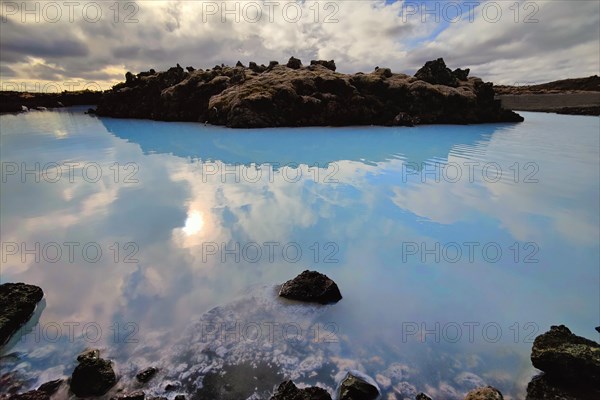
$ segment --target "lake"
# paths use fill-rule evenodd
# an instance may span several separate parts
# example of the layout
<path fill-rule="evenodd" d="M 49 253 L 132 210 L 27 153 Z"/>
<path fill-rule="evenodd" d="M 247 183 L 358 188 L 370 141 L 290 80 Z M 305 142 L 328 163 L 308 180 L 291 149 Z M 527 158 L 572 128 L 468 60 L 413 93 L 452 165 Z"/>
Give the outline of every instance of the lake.
<path fill-rule="evenodd" d="M 1 205 L 2 283 L 21 281 L 43 287 L 45 299 L 28 325 L 3 349 L 0 375 L 12 372 L 27 390 L 51 379 L 70 376 L 78 353 L 87 348 L 99 348 L 103 357 L 111 359 L 120 378 L 117 387 L 134 388 L 133 375 L 151 365 L 161 369 L 146 388 L 147 393 L 165 395 L 165 384 L 175 385 L 177 393 L 196 393 L 220 399 L 263 398 L 284 378 L 333 390 L 347 369 L 361 371 L 376 380 L 384 395 L 411 399 L 421 390 L 436 398 L 461 398 L 468 390 L 486 383 L 498 387 L 508 399 L 522 398 L 530 378 L 537 373 L 528 360 L 533 339 L 556 324 L 565 324 L 576 334 L 597 339 L 600 262 L 600 118 L 523 112 L 525 123 L 454 126 L 314 128 L 236 130 L 200 124 L 111 119 L 85 115 L 82 107 L 0 116 L 2 176 Z M 277 299 L 277 286 L 306 269 L 321 271 L 336 281 L 344 297 L 338 304 L 323 306 L 301 304 Z"/>

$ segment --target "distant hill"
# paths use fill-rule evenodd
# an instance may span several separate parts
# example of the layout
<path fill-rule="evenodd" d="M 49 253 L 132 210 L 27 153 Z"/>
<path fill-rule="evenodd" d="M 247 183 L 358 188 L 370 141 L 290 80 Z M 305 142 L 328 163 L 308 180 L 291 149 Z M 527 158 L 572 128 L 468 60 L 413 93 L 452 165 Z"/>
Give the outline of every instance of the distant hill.
<path fill-rule="evenodd" d="M 600 77 L 596 75 L 585 78 L 566 79 L 542 84 L 526 86 L 495 86 L 494 90 L 503 107 L 521 111 L 527 111 L 550 112 L 562 114 L 593 115 L 600 115 Z"/>
<path fill-rule="evenodd" d="M 27 92 L 5 91 L 0 91 L 0 113 L 11 113 L 25 111 L 29 109 L 40 109 L 61 107 L 79 105 L 94 105 L 98 103 L 102 95 L 102 92 L 85 90 L 86 91 L 66 91 L 59 93 L 41 93 Z"/>
<path fill-rule="evenodd" d="M 595 91 L 600 92 L 600 78 L 597 74 L 586 78 L 577 78 L 560 80 L 542 84 L 535 85 L 513 86 L 499 85 L 494 87 L 496 94 L 523 94 L 546 93 L 577 92 L 575 91 Z"/>

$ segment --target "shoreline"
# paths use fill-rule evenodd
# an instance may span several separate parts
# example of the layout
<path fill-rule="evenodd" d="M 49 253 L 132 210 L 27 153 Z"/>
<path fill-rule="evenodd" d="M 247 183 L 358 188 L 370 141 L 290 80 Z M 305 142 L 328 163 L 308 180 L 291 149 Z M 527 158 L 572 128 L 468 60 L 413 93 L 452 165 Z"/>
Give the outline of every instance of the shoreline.
<path fill-rule="evenodd" d="M 496 94 L 495 98 L 502 102 L 503 107 L 516 111 L 550 113 L 565 115 L 600 116 L 600 92 L 582 92 L 578 93 L 569 92 L 565 93 Z M 34 110 L 40 111 L 79 106 L 97 106 L 104 92 L 87 92 L 46 93 L 28 92 L 0 91 L 0 114 L 18 114 Z M 152 118 L 143 118 L 111 116 L 115 118 L 147 119 L 152 121 Z M 302 127 L 315 127 L 324 125 L 307 125 Z M 345 127 L 354 126 L 358 127 L 367 125 L 345 125 Z M 177 121 L 181 122 L 189 122 L 204 123 L 198 121 Z M 578 101 L 577 98 L 583 98 L 583 101 Z M 385 125 L 372 125 L 376 126 L 387 126 Z M 562 101 L 566 104 L 561 106 Z"/>
<path fill-rule="evenodd" d="M 496 96 L 502 103 L 503 107 L 509 108 L 518 111 L 542 112 L 571 115 L 587 115 L 596 116 L 600 115 L 600 92 L 590 91 L 582 91 L 578 92 L 552 93 L 527 93 L 501 94 Z"/>
<path fill-rule="evenodd" d="M 101 350 L 89 347 L 77 356 L 78 364 L 73 371 L 71 377 L 65 376 L 44 383 L 36 389 L 23 392 L 19 385 L 1 395 L 0 399 L 48 399 L 55 394 L 68 396 L 71 392 L 80 397 L 100 397 L 106 395 L 115 400 L 140 399 L 164 399 L 171 393 L 179 393 L 174 399 L 183 400 L 194 396 L 182 380 L 173 380 L 158 359 L 152 365 L 131 370 L 124 375 L 110 358 L 101 358 Z M 527 400 L 535 400 L 559 397 L 567 400 L 576 399 L 591 399 L 600 392 L 600 387 L 595 383 L 600 372 L 600 346 L 597 342 L 574 334 L 565 325 L 552 325 L 550 330 L 536 337 L 531 350 L 531 361 L 533 366 L 542 372 L 533 376 L 527 387 Z M 284 302 L 292 300 L 298 306 L 316 304 L 334 304 L 343 300 L 336 283 L 325 275 L 309 270 L 278 286 L 276 299 L 287 298 Z M 364 371 L 346 369 L 343 381 L 336 378 L 335 392 L 340 400 L 354 398 L 350 393 L 364 393 L 360 398 L 371 400 L 379 399 L 383 392 L 385 378 L 378 376 L 373 377 Z M 42 288 L 21 283 L 6 283 L 0 286 L 1 298 L 5 305 L 12 304 L 18 309 L 22 308 L 28 313 L 43 297 Z M 293 400 L 314 392 L 320 394 L 319 400 L 331 400 L 330 393 L 320 385 L 298 389 L 288 375 L 274 374 L 268 378 L 271 383 L 283 382 L 271 394 L 270 400 Z M 501 391 L 491 386 L 480 385 L 467 392 L 463 400 L 504 399 Z M 207 375 L 203 377 L 204 386 L 195 390 L 205 390 L 209 393 L 218 393 L 220 387 L 229 385 L 227 379 L 214 380 Z M 432 400 L 429 394 L 414 390 L 416 400 Z M 245 368 L 243 361 L 241 365 L 232 364 L 228 367 L 235 374 L 236 367 Z M 155 383 L 165 388 L 157 394 Z M 24 314 L 17 321 L 21 327 L 24 323 Z M 34 291 L 36 296 L 22 302 Z M 145 385 L 153 379 L 153 386 Z M 116 384 L 126 377 L 125 383 Z M 209 337 L 217 340 L 219 335 Z M 600 332 L 600 327 L 595 327 L 596 331 Z M 9 337 L 18 331 L 13 330 Z"/>

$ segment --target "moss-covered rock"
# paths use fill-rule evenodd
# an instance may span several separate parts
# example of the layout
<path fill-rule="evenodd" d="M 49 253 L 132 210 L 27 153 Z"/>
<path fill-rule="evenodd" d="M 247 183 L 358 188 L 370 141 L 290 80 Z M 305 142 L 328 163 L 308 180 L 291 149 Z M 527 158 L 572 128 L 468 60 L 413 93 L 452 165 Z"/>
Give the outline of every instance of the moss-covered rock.
<path fill-rule="evenodd" d="M 479 78 L 468 78 L 468 70 L 457 69 L 453 73 L 441 59 L 428 63 L 414 77 L 393 72 L 388 68 L 378 68 L 370 74 L 337 74 L 334 61 L 313 60 L 309 66 L 303 66 L 300 60 L 292 57 L 285 66 L 271 60 L 268 67 L 251 62 L 247 69 L 240 62 L 235 67 L 221 66 L 205 71 L 200 69 L 186 72 L 178 66 L 155 74 L 142 73 L 132 76 L 103 95 L 97 110 L 98 115 L 165 120 L 196 121 L 238 128 L 250 128 L 298 126 L 399 125 L 411 125 L 425 123 L 454 123 L 461 124 L 491 122 L 516 122 L 524 120 L 512 111 L 502 109 L 499 102 L 494 100 L 495 92 L 491 83 L 485 83 Z"/>

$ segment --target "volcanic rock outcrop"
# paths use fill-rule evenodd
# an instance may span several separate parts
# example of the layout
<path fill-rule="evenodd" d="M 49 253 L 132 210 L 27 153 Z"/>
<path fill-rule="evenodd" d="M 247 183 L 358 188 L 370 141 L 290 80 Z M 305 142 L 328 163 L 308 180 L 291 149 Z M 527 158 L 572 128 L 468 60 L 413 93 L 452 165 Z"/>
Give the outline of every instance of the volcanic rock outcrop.
<path fill-rule="evenodd" d="M 293 57 L 284 65 L 272 60 L 267 67 L 250 61 L 248 69 L 239 62 L 236 67 L 217 66 L 211 70 L 199 69 L 187 72 L 179 65 L 164 72 L 149 71 L 134 75 L 128 72 L 125 82 L 117 85 L 103 95 L 97 109 L 98 115 L 127 118 L 142 118 L 171 121 L 196 121 L 237 128 L 286 127 L 300 126 L 407 125 L 439 123 L 465 124 L 491 122 L 519 122 L 524 119 L 514 112 L 502 109 L 500 103 L 495 100 L 493 84 L 474 77 L 468 77 L 469 70 L 449 70 L 442 59 L 429 62 L 413 76 L 393 72 L 388 68 L 378 68 L 370 73 L 343 74 L 335 72 L 336 66 L 334 61 L 313 60 L 309 66 L 303 66 L 300 60 Z"/>

